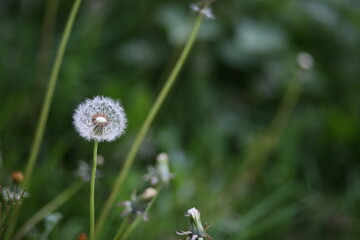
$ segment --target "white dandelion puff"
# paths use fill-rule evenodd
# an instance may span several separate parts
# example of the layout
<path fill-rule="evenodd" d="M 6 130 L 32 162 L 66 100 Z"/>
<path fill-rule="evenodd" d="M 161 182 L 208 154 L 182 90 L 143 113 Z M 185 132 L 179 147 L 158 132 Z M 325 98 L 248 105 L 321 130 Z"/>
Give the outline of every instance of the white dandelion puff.
<path fill-rule="evenodd" d="M 123 108 L 119 102 L 110 98 L 101 96 L 97 96 L 92 99 L 88 99 L 77 107 L 73 116 L 73 123 L 77 132 L 84 138 L 89 141 L 95 140 L 93 141 L 103 142 L 105 141 L 110 142 L 115 140 L 123 134 L 127 125 L 126 115 Z"/>

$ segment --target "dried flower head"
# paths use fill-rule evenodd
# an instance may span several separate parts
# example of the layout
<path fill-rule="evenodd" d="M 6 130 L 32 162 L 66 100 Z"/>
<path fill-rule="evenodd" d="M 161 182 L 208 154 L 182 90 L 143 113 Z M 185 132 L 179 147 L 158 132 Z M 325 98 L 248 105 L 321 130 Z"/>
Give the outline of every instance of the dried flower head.
<path fill-rule="evenodd" d="M 127 121 L 125 113 L 123 108 L 119 102 L 107 97 L 97 96 L 92 99 L 88 99 L 83 103 L 78 106 L 73 116 L 73 123 L 78 133 L 84 138 L 89 141 L 94 140 L 99 142 L 103 142 L 105 141 L 109 142 L 113 141 L 119 137 L 123 134 L 126 127 Z"/>
<path fill-rule="evenodd" d="M 169 186 L 169 182 L 175 175 L 169 171 L 169 158 L 167 153 L 160 153 L 157 157 L 157 163 L 155 167 L 150 166 L 149 168 L 148 166 L 148 173 L 143 176 L 144 180 L 149 181 L 151 185 L 157 185 L 155 184 L 161 183 L 165 185 L 165 186 Z"/>
<path fill-rule="evenodd" d="M 159 192 L 155 189 L 150 187 L 150 188 L 145 189 L 143 193 L 139 196 L 136 195 L 136 192 L 133 193 L 130 200 L 118 203 L 118 206 L 124 206 L 125 208 L 123 212 L 121 214 L 122 217 L 126 216 L 130 216 L 132 220 L 133 219 L 137 216 L 141 217 L 144 221 L 148 221 L 148 215 L 146 214 L 146 210 L 152 200 L 158 193 Z"/>
<path fill-rule="evenodd" d="M 201 1 L 195 4 L 191 4 L 190 6 L 192 10 L 200 14 L 202 14 L 206 17 L 210 19 L 214 19 L 215 18 L 212 12 L 212 9 L 209 7 L 210 3 L 214 0 L 201 0 Z"/>
<path fill-rule="evenodd" d="M 14 187 L 13 190 L 7 187 L 3 188 L 0 185 L 0 202 L 4 202 L 12 204 L 21 204 L 23 198 L 29 197 L 29 195 L 26 191 L 19 188 Z"/>
<path fill-rule="evenodd" d="M 200 212 L 195 208 L 190 208 L 185 215 L 186 216 L 190 218 L 190 231 L 185 231 L 177 232 L 178 235 L 185 236 L 187 240 L 203 240 L 207 239 L 208 240 L 212 240 L 211 236 L 205 232 L 208 228 L 208 227 L 205 223 L 205 227 L 203 227 L 203 226 L 200 219 Z"/>

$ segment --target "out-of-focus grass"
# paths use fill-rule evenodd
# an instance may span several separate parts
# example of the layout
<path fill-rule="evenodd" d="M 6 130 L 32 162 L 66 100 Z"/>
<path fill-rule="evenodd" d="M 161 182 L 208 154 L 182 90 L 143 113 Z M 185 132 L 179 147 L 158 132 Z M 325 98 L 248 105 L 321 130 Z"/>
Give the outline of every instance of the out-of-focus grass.
<path fill-rule="evenodd" d="M 169 152 L 173 172 L 177 175 L 170 188 L 161 193 L 152 209 L 151 221 L 141 224 L 131 239 L 177 239 L 173 231 L 187 229 L 187 219 L 182 216 L 188 208 L 195 207 L 201 210 L 203 221 L 214 224 L 208 231 L 216 239 L 356 239 L 359 233 L 360 170 L 358 144 L 360 139 L 359 110 L 359 69 L 360 56 L 357 51 L 360 41 L 359 2 L 335 0 L 273 1 L 216 1 L 212 6 L 217 20 L 205 22 L 199 40 L 176 85 L 142 146 L 119 200 L 128 200 L 132 189 L 143 187 L 141 177 L 160 151 Z M 99 151 L 105 158 L 105 165 L 100 169 L 103 173 L 97 184 L 96 204 L 98 211 L 109 192 L 119 168 L 166 75 L 179 53 L 182 41 L 188 32 L 194 17 L 187 6 L 191 2 L 161 1 L 85 1 L 74 29 L 60 77 L 34 176 L 30 199 L 25 201 L 21 218 L 22 223 L 74 181 L 73 173 L 79 159 L 91 161 L 91 145 L 78 137 L 71 126 L 71 117 L 74 107 L 85 98 L 100 94 L 122 99 L 128 115 L 129 125 L 127 134 L 117 142 L 102 145 Z M 48 73 L 48 69 L 40 69 L 37 61 L 40 45 L 45 3 L 40 1 L 7 1 L 0 2 L 0 143 L 2 158 L 0 178 L 3 185 L 8 184 L 11 171 L 24 168 L 46 84 L 39 72 Z M 303 87 L 299 101 L 276 146 L 268 155 L 256 180 L 245 184 L 233 185 L 234 179 L 246 178 L 252 172 L 239 172 L 248 153 L 250 143 L 268 127 L 278 109 L 289 79 L 295 70 L 295 58 L 299 51 L 309 52 L 315 58 L 315 68 L 303 77 Z M 87 205 L 88 189 L 84 187 L 71 201 L 60 208 L 63 218 L 49 238 L 54 239 L 74 239 L 77 234 L 88 229 Z M 59 1 L 51 49 L 45 53 L 52 59 L 72 1 Z M 120 224 L 120 220 L 108 225 L 109 234 L 114 233 Z"/>

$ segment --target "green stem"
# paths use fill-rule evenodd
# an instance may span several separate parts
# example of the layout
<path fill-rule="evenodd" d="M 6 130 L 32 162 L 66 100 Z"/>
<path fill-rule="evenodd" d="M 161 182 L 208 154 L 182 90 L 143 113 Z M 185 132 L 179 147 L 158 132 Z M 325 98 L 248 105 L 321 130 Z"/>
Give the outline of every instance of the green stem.
<path fill-rule="evenodd" d="M 81 182 L 75 182 L 66 189 L 56 197 L 50 202 L 42 208 L 25 223 L 14 237 L 14 240 L 19 240 L 23 238 L 34 226 L 48 215 L 70 199 L 75 193 L 79 190 L 83 183 Z"/>
<path fill-rule="evenodd" d="M 285 91 L 282 101 L 272 121 L 262 135 L 256 137 L 254 142 L 250 144 L 248 152 L 249 151 L 240 168 L 237 172 L 237 176 L 235 178 L 231 178 L 231 182 L 228 182 L 228 187 L 224 188 L 233 192 L 234 190 L 239 188 L 239 184 L 244 185 L 248 184 L 253 181 L 259 176 L 268 156 L 278 143 L 285 128 L 299 99 L 302 88 L 301 80 L 299 77 L 299 71 L 296 71 L 290 80 Z M 238 200 L 240 196 L 237 194 L 233 194 L 232 198 Z M 235 191 L 235 192 L 240 193 L 239 191 Z"/>
<path fill-rule="evenodd" d="M 129 217 L 126 217 L 123 221 L 115 235 L 114 240 L 115 240 L 119 239 L 127 224 L 129 220 Z"/>
<path fill-rule="evenodd" d="M 105 204 L 101 212 L 96 231 L 97 235 L 95 236 L 98 237 L 107 218 L 110 212 L 111 208 L 114 204 L 124 181 L 127 176 L 132 164 L 141 144 L 143 141 L 152 123 L 164 101 L 173 85 L 188 55 L 194 43 L 201 24 L 202 18 L 202 13 L 197 18 L 191 33 L 181 54 L 176 64 L 160 92 L 156 100 L 146 118 L 127 156 L 123 167 L 117 176 L 115 184 L 112 191 Z"/>
<path fill-rule="evenodd" d="M 90 240 L 94 240 L 95 234 L 95 190 L 96 169 L 97 165 L 97 155 L 98 145 L 98 141 L 95 140 L 94 142 L 93 159 L 93 163 L 91 177 L 90 196 Z"/>
<path fill-rule="evenodd" d="M 75 0 L 70 14 L 59 46 L 54 64 L 51 73 L 48 85 L 39 120 L 37 126 L 36 131 L 28 161 L 25 173 L 25 177 L 23 186 L 28 189 L 30 181 L 36 160 L 38 156 L 39 151 L 48 117 L 51 104 L 58 77 L 64 54 L 78 11 L 82 0 Z"/>
<path fill-rule="evenodd" d="M 249 153 L 248 157 L 244 163 L 247 168 L 247 164 L 253 165 L 263 161 L 271 150 L 276 146 L 286 125 L 287 124 L 300 95 L 302 85 L 301 80 L 297 78 L 299 74 L 297 71 L 289 82 L 282 100 L 277 112 L 268 128 L 260 138 L 257 143 L 255 143 Z"/>
<path fill-rule="evenodd" d="M 39 151 L 48 117 L 53 96 L 56 84 L 58 77 L 64 54 L 72 28 L 82 0 L 75 0 L 70 14 L 59 46 L 54 64 L 52 68 L 51 73 L 44 100 L 41 112 L 40 117 L 37 124 L 35 136 L 32 144 L 25 172 L 25 177 L 23 185 L 24 188 L 29 188 L 30 181 Z M 18 208 L 20 209 L 16 212 L 9 228 L 6 232 L 4 240 L 9 240 L 11 237 L 15 228 L 20 213 L 21 207 Z"/>

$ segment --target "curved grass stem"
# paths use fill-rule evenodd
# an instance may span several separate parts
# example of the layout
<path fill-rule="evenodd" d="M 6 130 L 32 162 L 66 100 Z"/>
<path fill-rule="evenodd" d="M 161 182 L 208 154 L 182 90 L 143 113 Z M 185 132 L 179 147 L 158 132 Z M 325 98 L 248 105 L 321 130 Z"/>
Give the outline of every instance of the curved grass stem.
<path fill-rule="evenodd" d="M 70 14 L 62 37 L 60 43 L 55 60 L 54 64 L 52 68 L 51 73 L 44 100 L 41 113 L 38 122 L 35 135 L 31 149 L 25 172 L 24 188 L 28 188 L 29 186 L 32 174 L 39 151 L 48 117 L 55 88 L 59 74 L 65 51 L 79 8 L 82 0 L 75 0 Z"/>
<path fill-rule="evenodd" d="M 125 229 L 126 226 L 129 220 L 129 217 L 126 217 L 122 222 L 119 228 L 118 227 L 118 231 L 117 231 L 113 240 L 115 240 L 119 239 L 121 235 Z"/>
<path fill-rule="evenodd" d="M 193 28 L 191 33 L 181 54 L 175 66 L 172 70 L 156 100 L 146 118 L 126 158 L 123 166 L 116 179 L 114 187 L 103 208 L 99 219 L 96 228 L 96 237 L 98 237 L 104 225 L 106 219 L 107 219 L 111 209 L 115 202 L 120 190 L 123 183 L 128 174 L 138 150 L 146 135 L 151 125 L 159 110 L 164 102 L 176 79 L 195 41 L 197 35 L 202 21 L 202 14 L 199 14 L 196 20 Z"/>
<path fill-rule="evenodd" d="M 48 84 L 40 116 L 37 125 L 35 134 L 31 148 L 25 172 L 25 177 L 23 185 L 24 188 L 29 188 L 30 182 L 32 175 L 43 137 L 51 105 L 52 100 L 61 66 L 66 47 L 78 12 L 81 4 L 82 0 L 75 0 L 73 5 L 64 30 L 56 56 L 54 64 L 52 68 L 51 73 Z M 14 231 L 21 209 L 20 206 L 14 217 L 11 222 L 7 231 L 6 231 L 4 240 L 10 240 Z"/>
<path fill-rule="evenodd" d="M 51 201 L 42 208 L 27 221 L 20 229 L 16 235 L 15 234 L 14 240 L 20 240 L 38 223 L 48 215 L 70 199 L 80 188 L 83 184 L 82 182 L 75 182 L 66 189 Z"/>

